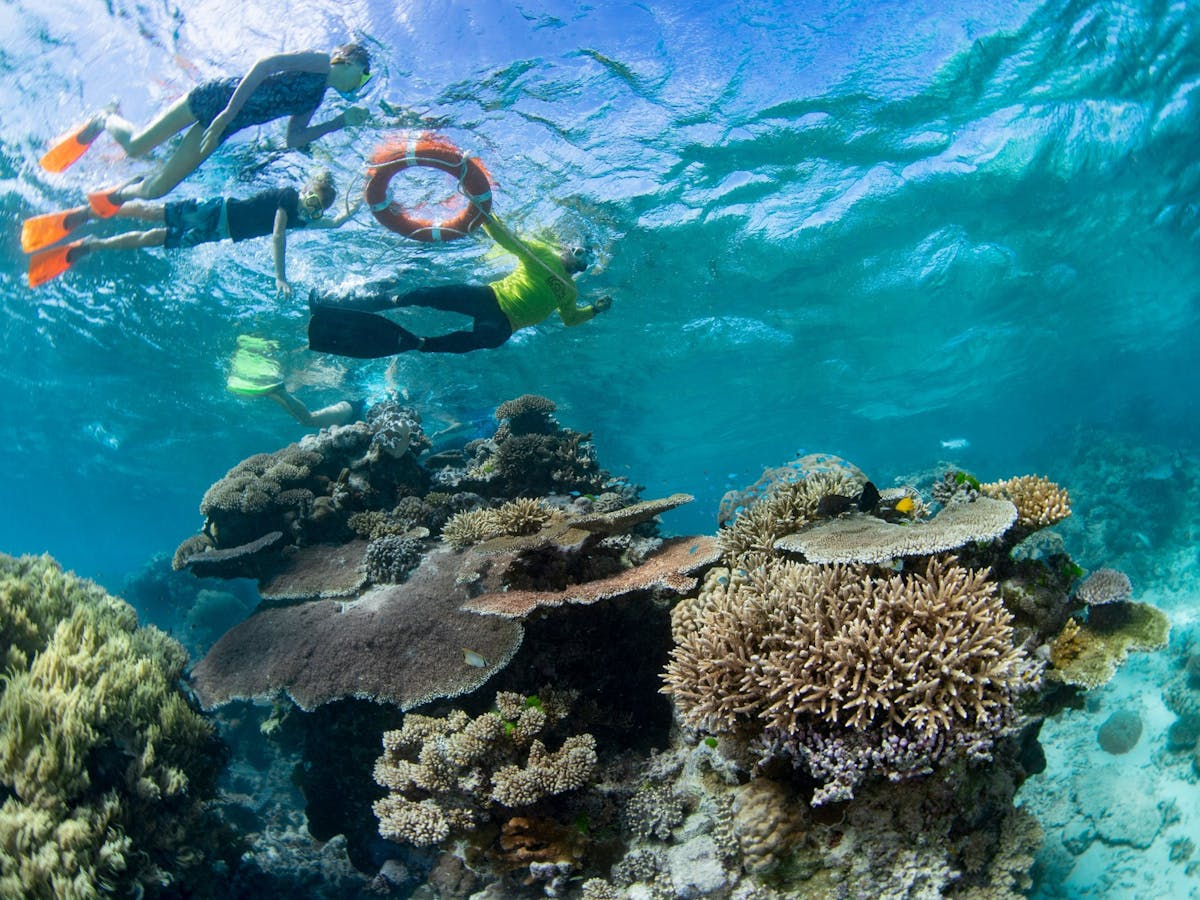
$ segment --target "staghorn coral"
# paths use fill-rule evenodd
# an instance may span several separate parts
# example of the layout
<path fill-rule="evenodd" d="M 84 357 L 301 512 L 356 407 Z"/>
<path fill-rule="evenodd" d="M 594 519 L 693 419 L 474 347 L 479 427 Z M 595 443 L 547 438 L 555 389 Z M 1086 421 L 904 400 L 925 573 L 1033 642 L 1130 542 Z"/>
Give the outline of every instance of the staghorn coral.
<path fill-rule="evenodd" d="M 803 531 L 780 538 L 774 545 L 776 549 L 801 554 L 811 563 L 885 563 L 899 557 L 922 556 L 958 548 L 970 543 L 992 541 L 1004 534 L 1017 518 L 1016 508 L 1008 500 L 979 498 L 969 502 L 951 502 L 930 520 L 899 524 L 890 523 L 868 515 L 849 516 L 818 524 Z"/>
<path fill-rule="evenodd" d="M 729 526 L 721 529 L 718 535 L 719 546 L 731 565 L 752 569 L 772 554 L 777 541 L 817 519 L 817 509 L 821 498 L 829 494 L 854 494 L 861 490 L 862 483 L 840 469 L 827 472 L 821 471 L 796 480 L 779 484 L 762 499 L 750 507 Z"/>
<path fill-rule="evenodd" d="M 0 646 L 6 647 L 5 678 L 0 687 L 0 894 L 6 897 L 91 898 L 107 893 L 134 895 L 187 874 L 199 885 L 214 831 L 203 804 L 213 795 L 224 751 L 211 726 L 192 710 L 178 686 L 187 656 L 179 644 L 155 628 L 138 629 L 135 610 L 95 585 L 63 572 L 50 557 L 0 557 Z"/>
<path fill-rule="evenodd" d="M 497 706 L 525 721 L 516 723 L 499 710 L 471 718 L 459 709 L 442 718 L 409 714 L 400 729 L 383 734 L 384 754 L 375 762 L 374 779 L 390 793 L 373 805 L 383 837 L 426 846 L 444 841 L 450 834 L 470 831 L 484 822 L 507 816 L 507 809 L 535 807 L 543 799 L 580 788 L 590 779 L 596 766 L 595 741 L 589 734 L 567 736 L 558 750 L 549 751 L 541 738 L 560 721 L 570 701 L 549 691 L 548 702 L 509 693 L 497 696 Z"/>
<path fill-rule="evenodd" d="M 1034 475 L 1026 475 L 995 482 L 980 484 L 979 489 L 986 496 L 1009 500 L 1016 506 L 1018 513 L 1017 523 L 1024 528 L 1035 530 L 1058 523 L 1071 514 L 1070 499 L 1066 490 L 1045 477 Z"/>
<path fill-rule="evenodd" d="M 712 569 L 698 598 L 683 600 L 672 613 L 675 644 L 665 674 L 663 692 L 672 695 L 685 724 L 712 731 L 759 734 L 766 755 L 791 755 L 807 763 L 814 776 L 836 787 L 823 800 L 844 795 L 873 767 L 900 774 L 923 769 L 945 757 L 984 754 L 993 739 L 1012 727 L 1017 696 L 1038 684 L 1038 666 L 1013 644 L 1011 621 L 985 571 L 966 570 L 946 557 L 933 557 L 922 572 L 876 575 L 859 566 L 821 566 L 774 560 L 753 571 Z"/>

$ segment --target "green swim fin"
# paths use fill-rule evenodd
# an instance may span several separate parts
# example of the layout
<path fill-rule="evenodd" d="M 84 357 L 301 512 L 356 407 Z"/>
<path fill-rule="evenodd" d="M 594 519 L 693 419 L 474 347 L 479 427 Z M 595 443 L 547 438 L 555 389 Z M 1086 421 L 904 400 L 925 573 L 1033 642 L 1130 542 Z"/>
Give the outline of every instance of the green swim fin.
<path fill-rule="evenodd" d="M 231 360 L 231 367 L 227 382 L 227 390 L 248 396 L 259 396 L 270 393 L 283 385 L 283 372 L 281 364 L 275 357 L 279 349 L 278 342 L 248 335 L 239 335 L 236 349 Z"/>
<path fill-rule="evenodd" d="M 415 349 L 421 344 L 418 337 L 385 317 L 360 311 L 320 305 L 310 307 L 311 316 L 308 329 L 309 347 L 313 351 L 365 359 L 384 357 Z"/>

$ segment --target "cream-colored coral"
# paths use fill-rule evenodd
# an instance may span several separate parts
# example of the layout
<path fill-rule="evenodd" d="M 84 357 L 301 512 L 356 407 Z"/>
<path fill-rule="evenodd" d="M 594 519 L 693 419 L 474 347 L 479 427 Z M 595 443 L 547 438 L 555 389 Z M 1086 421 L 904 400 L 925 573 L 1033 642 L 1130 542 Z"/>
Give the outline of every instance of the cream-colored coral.
<path fill-rule="evenodd" d="M 531 742 L 528 760 L 525 766 L 507 766 L 495 772 L 492 778 L 492 799 L 509 807 L 529 806 L 546 797 L 583 787 L 593 774 L 597 763 L 594 738 L 589 733 L 568 737 L 559 750 L 550 753 L 539 739 Z"/>
<path fill-rule="evenodd" d="M 751 506 L 718 534 L 719 545 L 730 564 L 751 569 L 771 554 L 778 539 L 796 531 L 816 519 L 818 506 L 822 498 L 830 494 L 853 496 L 862 491 L 862 483 L 843 471 L 816 472 L 797 481 L 779 486 L 766 497 Z"/>
<path fill-rule="evenodd" d="M 1066 490 L 1045 477 L 1034 475 L 1026 475 L 980 485 L 980 489 L 986 496 L 1007 499 L 1016 506 L 1018 513 L 1017 524 L 1027 528 L 1043 528 L 1057 523 L 1068 517 L 1071 513 L 1069 494 Z"/>
<path fill-rule="evenodd" d="M 515 535 L 527 535 L 536 533 L 552 519 L 553 512 L 542 500 L 534 498 L 517 498 L 503 504 L 495 510 L 495 521 L 500 533 Z"/>
<path fill-rule="evenodd" d="M 503 691 L 497 698 L 497 710 L 473 718 L 457 709 L 444 718 L 409 714 L 400 729 L 383 734 L 384 753 L 374 765 L 374 779 L 391 793 L 375 805 L 383 836 L 423 845 L 440 842 L 450 834 L 469 830 L 488 817 L 497 803 L 512 807 L 529 806 L 548 796 L 581 787 L 593 774 L 596 763 L 594 738 L 586 733 L 569 737 L 556 752 L 549 752 L 540 738 L 547 725 L 564 717 L 570 693 L 550 690 L 545 701 Z"/>
<path fill-rule="evenodd" d="M 899 557 L 920 556 L 948 551 L 970 543 L 991 541 L 1004 534 L 1018 517 L 1013 503 L 1002 499 L 978 498 L 969 502 L 951 502 L 931 520 L 900 524 L 890 523 L 870 515 L 856 515 L 824 522 L 797 533 L 784 536 L 775 542 L 775 549 L 802 554 L 809 563 L 859 563 L 882 564 Z"/>
<path fill-rule="evenodd" d="M 461 549 L 483 541 L 502 533 L 502 529 L 496 515 L 496 511 L 492 509 L 479 509 L 460 512 L 450 517 L 442 527 L 442 539 L 456 549 Z"/>
<path fill-rule="evenodd" d="M 389 840 L 406 841 L 417 846 L 428 846 L 439 843 L 450 834 L 450 824 L 440 807 L 430 798 L 415 803 L 395 793 L 374 802 L 373 809 L 380 823 L 379 830 L 381 836 Z"/>
<path fill-rule="evenodd" d="M 1014 644 L 1011 620 L 986 572 L 963 569 L 948 558 L 931 557 L 925 572 L 871 576 L 864 567 L 807 565 L 776 560 L 753 572 L 710 575 L 699 597 L 679 603 L 673 613 L 673 631 L 677 642 L 666 670 L 664 692 L 673 695 L 685 723 L 717 732 L 753 723 L 791 735 L 813 720 L 854 729 L 894 725 L 928 736 L 959 724 L 982 725 L 1000 720 L 1018 692 L 1036 683 L 1036 668 Z"/>

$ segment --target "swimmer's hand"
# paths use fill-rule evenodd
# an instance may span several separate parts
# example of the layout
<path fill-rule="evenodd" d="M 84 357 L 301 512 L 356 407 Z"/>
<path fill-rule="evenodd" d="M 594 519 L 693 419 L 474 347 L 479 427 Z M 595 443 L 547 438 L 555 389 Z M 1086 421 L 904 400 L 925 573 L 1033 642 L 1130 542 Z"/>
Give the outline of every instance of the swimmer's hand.
<path fill-rule="evenodd" d="M 433 130 L 448 127 L 454 123 L 449 116 L 436 117 L 410 108 L 395 105 L 388 102 L 384 99 L 379 99 L 378 103 L 381 112 L 391 120 L 386 123 L 391 126 L 402 127 L 422 127 Z"/>
<path fill-rule="evenodd" d="M 214 118 L 203 134 L 201 146 L 201 153 L 206 156 L 216 150 L 227 127 L 233 117 L 223 112 Z"/>
<path fill-rule="evenodd" d="M 278 295 L 283 299 L 291 299 L 294 294 L 294 289 L 284 278 L 276 278 L 276 284 Z"/>
<path fill-rule="evenodd" d="M 612 307 L 612 298 L 608 295 L 604 295 L 597 299 L 593 304 L 594 312 L 598 314 L 601 313 L 606 312 Z"/>
<path fill-rule="evenodd" d="M 364 108 L 356 106 L 350 106 L 342 114 L 345 126 L 352 127 L 362 125 L 369 119 L 369 112 Z"/>

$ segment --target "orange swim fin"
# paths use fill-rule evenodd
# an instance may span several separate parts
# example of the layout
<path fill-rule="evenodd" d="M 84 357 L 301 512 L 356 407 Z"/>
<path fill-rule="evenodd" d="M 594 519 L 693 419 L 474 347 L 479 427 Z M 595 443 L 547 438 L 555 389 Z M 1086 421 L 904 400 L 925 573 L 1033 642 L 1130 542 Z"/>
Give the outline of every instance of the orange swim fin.
<path fill-rule="evenodd" d="M 29 253 L 39 250 L 62 239 L 88 220 L 88 207 L 80 207 L 32 217 L 23 222 L 21 236 L 21 245 L 24 252 Z"/>
<path fill-rule="evenodd" d="M 78 125 L 56 138 L 49 150 L 41 157 L 40 164 L 45 170 L 57 173 L 64 171 L 77 161 L 104 129 L 104 114 L 93 115 L 84 123 Z"/>
<path fill-rule="evenodd" d="M 127 181 L 120 184 L 87 194 L 87 200 L 93 214 L 100 218 L 108 218 L 115 215 L 124 201 L 115 199 L 111 196 L 133 182 Z"/>
<path fill-rule="evenodd" d="M 79 254 L 74 252 L 80 248 L 82 241 L 77 241 L 39 252 L 30 257 L 28 276 L 30 287 L 37 287 L 57 277 L 69 269 L 75 260 L 79 258 Z"/>

